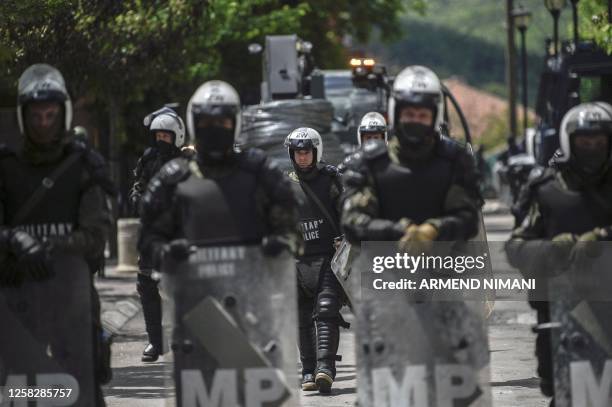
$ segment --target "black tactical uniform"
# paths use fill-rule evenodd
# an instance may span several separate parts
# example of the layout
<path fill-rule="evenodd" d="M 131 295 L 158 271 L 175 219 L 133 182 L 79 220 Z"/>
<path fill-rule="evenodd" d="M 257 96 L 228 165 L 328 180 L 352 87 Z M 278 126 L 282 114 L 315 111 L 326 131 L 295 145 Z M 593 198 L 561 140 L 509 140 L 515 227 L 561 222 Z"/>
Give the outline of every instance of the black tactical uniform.
<path fill-rule="evenodd" d="M 216 244 L 221 243 L 258 244 L 266 237 L 274 237 L 290 247 L 297 247 L 299 243 L 296 227 L 295 199 L 287 180 L 271 161 L 259 149 L 235 153 L 221 164 L 205 165 L 194 159 L 177 158 L 166 164 L 149 184 L 141 203 L 143 230 L 139 244 L 140 251 L 155 259 L 154 267 L 159 266 L 164 246 L 172 240 L 183 239 L 193 242 Z"/>
<path fill-rule="evenodd" d="M 506 249 L 509 261 L 528 276 L 535 276 L 553 266 L 545 262 L 551 259 L 550 247 L 542 244 L 542 240 L 551 240 L 558 236 L 569 234 L 576 237 L 600 227 L 605 227 L 612 224 L 612 171 L 607 171 L 604 175 L 587 180 L 574 173 L 568 165 L 553 163 L 553 167 L 545 169 L 529 183 L 529 211 L 522 224 L 514 230 Z M 537 373 L 541 379 L 541 391 L 548 396 L 554 396 L 553 364 L 551 349 L 551 337 L 549 329 L 538 332 L 536 343 L 536 355 L 538 359 Z M 537 324 L 542 324 L 550 321 L 549 302 L 543 301 L 530 301 L 530 305 L 537 311 Z M 540 290 L 539 295 L 545 294 Z"/>
<path fill-rule="evenodd" d="M 145 348 L 143 357 L 144 361 L 153 361 L 157 359 L 157 355 L 163 352 L 161 319 L 162 321 L 161 299 L 158 288 L 158 281 L 152 279 L 151 274 L 153 270 L 153 260 L 145 254 L 141 254 L 138 261 L 139 269 L 137 287 L 143 309 L 145 323 L 150 345 Z M 183 152 L 172 145 L 169 154 L 162 155 L 157 148 L 152 147 L 147 149 L 137 163 L 134 173 L 135 181 L 129 195 L 130 202 L 137 215 L 141 198 L 144 193 L 149 182 L 165 163 L 182 155 L 188 157 L 192 155 L 192 150 L 186 148 Z"/>
<path fill-rule="evenodd" d="M 302 377 L 323 371 L 333 379 L 336 372 L 335 365 L 339 343 L 339 326 L 348 327 L 340 315 L 344 294 L 341 287 L 331 269 L 330 263 L 334 253 L 334 239 L 340 235 L 339 218 L 339 205 L 342 188 L 338 168 L 328 165 L 316 168 L 306 173 L 298 170 L 290 174 L 295 193 L 298 198 L 300 225 L 304 241 L 304 253 L 297 258 L 298 278 L 299 336 L 300 357 L 302 364 Z M 315 195 L 318 203 L 310 196 Z M 325 212 L 321 209 L 320 205 L 325 208 Z"/>
<path fill-rule="evenodd" d="M 83 255 L 88 262 L 92 274 L 98 270 L 112 222 L 112 217 L 107 197 L 115 194 L 104 160 L 99 154 L 77 142 L 66 143 L 54 154 L 47 156 L 34 151 L 36 147 L 27 141 L 23 151 L 12 151 L 4 146 L 0 148 L 0 235 L 5 235 L 4 243 L 0 243 L 0 267 L 5 271 L 0 279 L 5 284 L 17 284 L 27 278 L 28 266 L 16 263 L 16 254 L 11 253 L 9 240 L 14 239 L 17 231 L 22 231 L 46 246 L 46 256 L 67 252 Z M 100 384 L 110 382 L 110 345 L 103 333 L 100 321 L 100 302 L 91 278 L 91 298 L 94 344 L 93 348 L 96 382 Z M 64 162 L 74 156 L 79 157 L 55 182 L 53 186 L 30 212 L 15 223 L 14 218 L 43 180 Z M 97 387 L 97 405 L 104 405 L 101 390 Z"/>
<path fill-rule="evenodd" d="M 527 215 L 520 226 L 514 230 L 506 248 L 509 262 L 524 274 L 531 277 L 548 277 L 567 267 L 572 258 L 577 261 L 585 255 L 585 243 L 609 239 L 612 220 L 612 173 L 610 169 L 612 137 L 612 106 L 599 102 L 577 105 L 565 114 L 560 129 L 560 148 L 551 161 L 551 167 L 539 172 L 525 188 L 525 202 L 523 206 L 528 208 Z M 553 358 L 550 330 L 538 330 L 536 342 L 536 355 L 538 359 L 538 373 L 541 378 L 541 391 L 548 396 L 554 396 Z M 530 305 L 537 310 L 538 324 L 550 322 L 550 306 L 548 301 L 530 301 Z M 549 287 L 545 287 L 536 293 L 545 298 Z"/>
<path fill-rule="evenodd" d="M 382 141 L 367 142 L 363 149 L 345 161 L 348 169 L 344 175 L 346 191 L 342 217 L 342 223 L 347 239 L 356 243 L 366 240 L 400 240 L 409 225 L 427 223 L 436 227 L 438 240 L 464 240 L 475 236 L 478 230 L 478 213 L 482 201 L 477 183 L 478 179 L 473 160 L 466 150 L 453 140 L 440 136 L 429 154 L 417 160 L 410 160 L 402 156 L 402 148 L 395 138 L 389 144 L 389 150 Z"/>
<path fill-rule="evenodd" d="M 24 142 L 23 147 L 16 151 L 0 147 L 0 285 L 16 288 L 6 294 L 18 298 L 24 294 L 19 288 L 26 282 L 32 290 L 49 288 L 42 281 L 61 281 L 56 261 L 71 257 L 85 259 L 90 270 L 69 270 L 77 273 L 86 272 L 85 286 L 78 289 L 90 291 L 90 298 L 82 299 L 91 305 L 91 332 L 93 361 L 83 361 L 82 366 L 94 363 L 93 394 L 89 394 L 87 389 L 82 389 L 83 397 L 95 397 L 95 405 L 105 405 L 99 384 L 110 381 L 110 343 L 101 328 L 99 299 L 93 284 L 93 275 L 101 266 L 106 242 L 112 222 L 109 197 L 115 193 L 104 159 L 84 144 L 70 139 L 68 130 L 71 124 L 72 106 L 62 75 L 57 69 L 45 64 L 34 64 L 24 71 L 18 82 L 18 121 Z M 60 338 L 64 334 L 53 332 L 65 322 L 57 320 L 53 326 L 30 332 L 33 340 L 22 345 L 26 348 L 34 346 L 47 348 L 46 355 L 51 358 L 60 358 L 68 364 L 62 367 L 73 374 L 87 386 L 91 377 L 86 373 L 78 373 L 80 366 L 67 366 L 77 361 L 74 355 Z M 22 324 L 29 325 L 27 297 L 15 310 L 15 316 L 25 312 Z M 55 293 L 72 304 L 77 302 L 82 291 Z M 54 304 L 49 304 L 51 314 L 58 312 Z M 35 318 L 46 310 L 31 311 Z M 18 355 L 22 355 L 24 349 L 10 349 Z M 45 366 L 25 366 L 36 371 Z"/>

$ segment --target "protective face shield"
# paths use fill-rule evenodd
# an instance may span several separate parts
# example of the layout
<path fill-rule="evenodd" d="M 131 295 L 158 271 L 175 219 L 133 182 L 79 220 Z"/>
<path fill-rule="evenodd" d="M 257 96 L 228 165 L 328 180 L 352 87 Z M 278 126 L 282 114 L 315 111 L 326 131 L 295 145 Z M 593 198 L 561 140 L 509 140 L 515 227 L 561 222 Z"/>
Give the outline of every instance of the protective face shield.
<path fill-rule="evenodd" d="M 216 80 L 204 83 L 196 91 L 190 100 L 187 109 L 187 126 L 190 135 L 195 141 L 198 154 L 205 159 L 221 160 L 232 152 L 236 137 L 240 134 L 241 126 L 241 112 L 239 95 L 233 87 L 225 82 Z"/>
<path fill-rule="evenodd" d="M 61 138 L 64 133 L 70 129 L 72 117 L 72 105 L 62 74 L 55 68 L 46 64 L 34 64 L 25 70 L 19 79 L 18 84 L 17 119 L 21 134 L 30 136 L 34 141 L 41 140 L 49 140 L 56 141 Z M 59 109 L 52 107 L 59 105 Z"/>
<path fill-rule="evenodd" d="M 363 142 L 364 135 L 368 135 L 381 134 L 386 144 L 387 142 L 387 124 L 385 119 L 383 115 L 377 112 L 370 112 L 365 114 L 361 120 L 357 133 L 357 141 L 359 146 L 361 146 Z"/>
<path fill-rule="evenodd" d="M 317 131 L 311 128 L 302 127 L 304 128 L 297 128 L 290 133 L 285 140 L 284 145 L 287 149 L 288 154 L 291 160 L 293 165 L 296 170 L 304 172 L 305 170 L 298 166 L 295 160 L 295 150 L 313 150 L 313 161 L 308 171 L 314 169 L 321 160 L 323 153 L 323 145 L 321 136 Z"/>
<path fill-rule="evenodd" d="M 28 139 L 36 145 L 38 150 L 42 150 L 53 149 L 63 137 L 64 133 L 62 122 L 63 110 L 62 105 L 56 102 L 43 102 L 35 101 L 27 104 L 24 108 L 24 120 L 25 132 Z"/>
<path fill-rule="evenodd" d="M 600 172 L 610 162 L 611 156 L 612 128 L 612 105 L 604 102 L 592 102 L 578 105 L 567 112 L 562 121 L 560 131 L 560 147 L 562 154 L 555 159 L 559 162 L 566 162 L 571 164 L 573 168 L 588 175 L 594 175 Z"/>
<path fill-rule="evenodd" d="M 173 145 L 179 149 L 183 147 L 185 143 L 185 127 L 184 123 L 178 114 L 169 108 L 165 108 L 153 113 L 145 118 L 145 122 L 150 121 L 149 130 L 153 136 L 160 131 L 170 133 L 173 138 Z"/>
<path fill-rule="evenodd" d="M 394 129 L 396 135 L 401 145 L 410 148 L 418 148 L 434 140 L 443 121 L 444 105 L 441 82 L 434 72 L 424 66 L 410 66 L 401 71 L 395 79 L 389 101 L 389 126 Z M 424 109 L 432 113 L 426 115 L 431 116 L 431 120 L 423 121 Z"/>

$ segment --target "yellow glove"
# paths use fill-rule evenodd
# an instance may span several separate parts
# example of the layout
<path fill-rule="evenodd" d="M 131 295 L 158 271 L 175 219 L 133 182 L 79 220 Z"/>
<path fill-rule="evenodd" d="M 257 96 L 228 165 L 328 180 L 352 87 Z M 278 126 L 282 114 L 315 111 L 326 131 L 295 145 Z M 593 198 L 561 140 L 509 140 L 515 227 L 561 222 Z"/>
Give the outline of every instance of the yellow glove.
<path fill-rule="evenodd" d="M 422 252 L 429 251 L 431 244 L 438 236 L 438 230 L 432 225 L 428 223 L 425 223 L 420 225 L 412 224 L 407 227 L 404 234 L 398 243 L 398 247 L 401 251 L 412 252 Z"/>
<path fill-rule="evenodd" d="M 544 254 L 547 258 L 548 267 L 550 267 L 553 275 L 558 274 L 559 270 L 567 269 L 569 265 L 569 260 L 570 254 L 577 240 L 577 236 L 570 233 L 562 233 L 553 237 L 551 242 L 550 251 Z"/>
<path fill-rule="evenodd" d="M 429 223 L 424 223 L 419 225 L 416 230 L 414 234 L 414 240 L 420 242 L 430 242 L 435 240 L 439 235 L 438 231 L 436 227 Z"/>
<path fill-rule="evenodd" d="M 603 232 L 601 228 L 596 228 L 591 231 L 585 233 L 579 236 L 576 243 L 573 247 L 569 256 L 571 261 L 577 269 L 587 269 L 593 262 L 596 258 L 601 256 L 603 252 L 603 243 L 599 243 L 602 240 Z"/>

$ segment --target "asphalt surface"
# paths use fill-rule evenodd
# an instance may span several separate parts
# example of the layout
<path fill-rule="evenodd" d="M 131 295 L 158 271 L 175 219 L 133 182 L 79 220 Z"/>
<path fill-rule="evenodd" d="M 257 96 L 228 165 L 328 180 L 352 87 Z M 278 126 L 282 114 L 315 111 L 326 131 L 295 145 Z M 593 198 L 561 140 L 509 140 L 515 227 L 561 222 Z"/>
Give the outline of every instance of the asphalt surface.
<path fill-rule="evenodd" d="M 113 347 L 113 379 L 104 389 L 107 406 L 128 407 L 173 405 L 173 385 L 171 377 L 172 357 L 168 353 L 156 363 L 145 364 L 140 361 L 141 354 L 146 342 L 144 323 L 136 291 L 136 277 L 132 274 L 119 274 L 110 266 L 106 278 L 96 281 L 106 317 L 114 322 L 118 330 Z M 535 315 L 524 301 L 498 301 L 489 319 L 489 333 L 491 390 L 495 406 L 506 407 L 533 407 L 548 406 L 548 401 L 540 394 L 533 353 L 535 336 L 531 331 L 531 325 L 535 323 Z M 344 357 L 338 364 L 337 376 L 331 395 L 323 396 L 317 393 L 297 391 L 301 406 L 355 406 L 357 385 L 355 368 L 354 337 L 352 330 L 341 330 L 340 354 Z M 485 222 L 489 241 L 505 241 L 512 227 L 512 217 L 494 202 L 488 203 L 485 213 Z M 494 261 L 503 262 L 503 256 L 492 254 Z M 352 316 L 346 311 L 346 318 L 351 322 Z"/>

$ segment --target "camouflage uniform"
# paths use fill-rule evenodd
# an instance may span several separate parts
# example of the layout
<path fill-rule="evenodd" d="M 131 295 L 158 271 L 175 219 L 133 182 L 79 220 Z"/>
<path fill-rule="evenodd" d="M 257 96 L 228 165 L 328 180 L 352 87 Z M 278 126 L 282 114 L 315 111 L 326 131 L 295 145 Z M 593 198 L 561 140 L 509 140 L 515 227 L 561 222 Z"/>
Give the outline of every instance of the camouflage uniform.
<path fill-rule="evenodd" d="M 344 176 L 346 189 L 342 217 L 342 224 L 347 238 L 355 243 L 365 240 L 399 240 L 404 234 L 407 227 L 412 223 L 430 222 L 439 232 L 438 240 L 456 240 L 467 239 L 477 234 L 478 224 L 478 212 L 483 202 L 479 190 L 477 182 L 478 178 L 472 157 L 457 143 L 449 139 L 441 138 L 434 150 L 433 156 L 453 163 L 451 180 L 435 179 L 421 180 L 427 183 L 448 183 L 441 202 L 436 203 L 440 211 L 435 215 L 406 211 L 404 216 L 398 218 L 386 217 L 381 212 L 380 194 L 372 168 L 376 160 L 387 159 L 398 166 L 416 169 L 417 176 L 421 168 L 427 167 L 430 159 L 410 161 L 401 157 L 400 146 L 396 139 L 391 140 L 388 151 L 382 142 L 368 143 L 365 148 L 345 160 L 347 170 Z M 423 199 L 428 193 L 427 188 L 413 191 L 397 189 L 396 194 L 408 194 L 415 200 Z"/>

